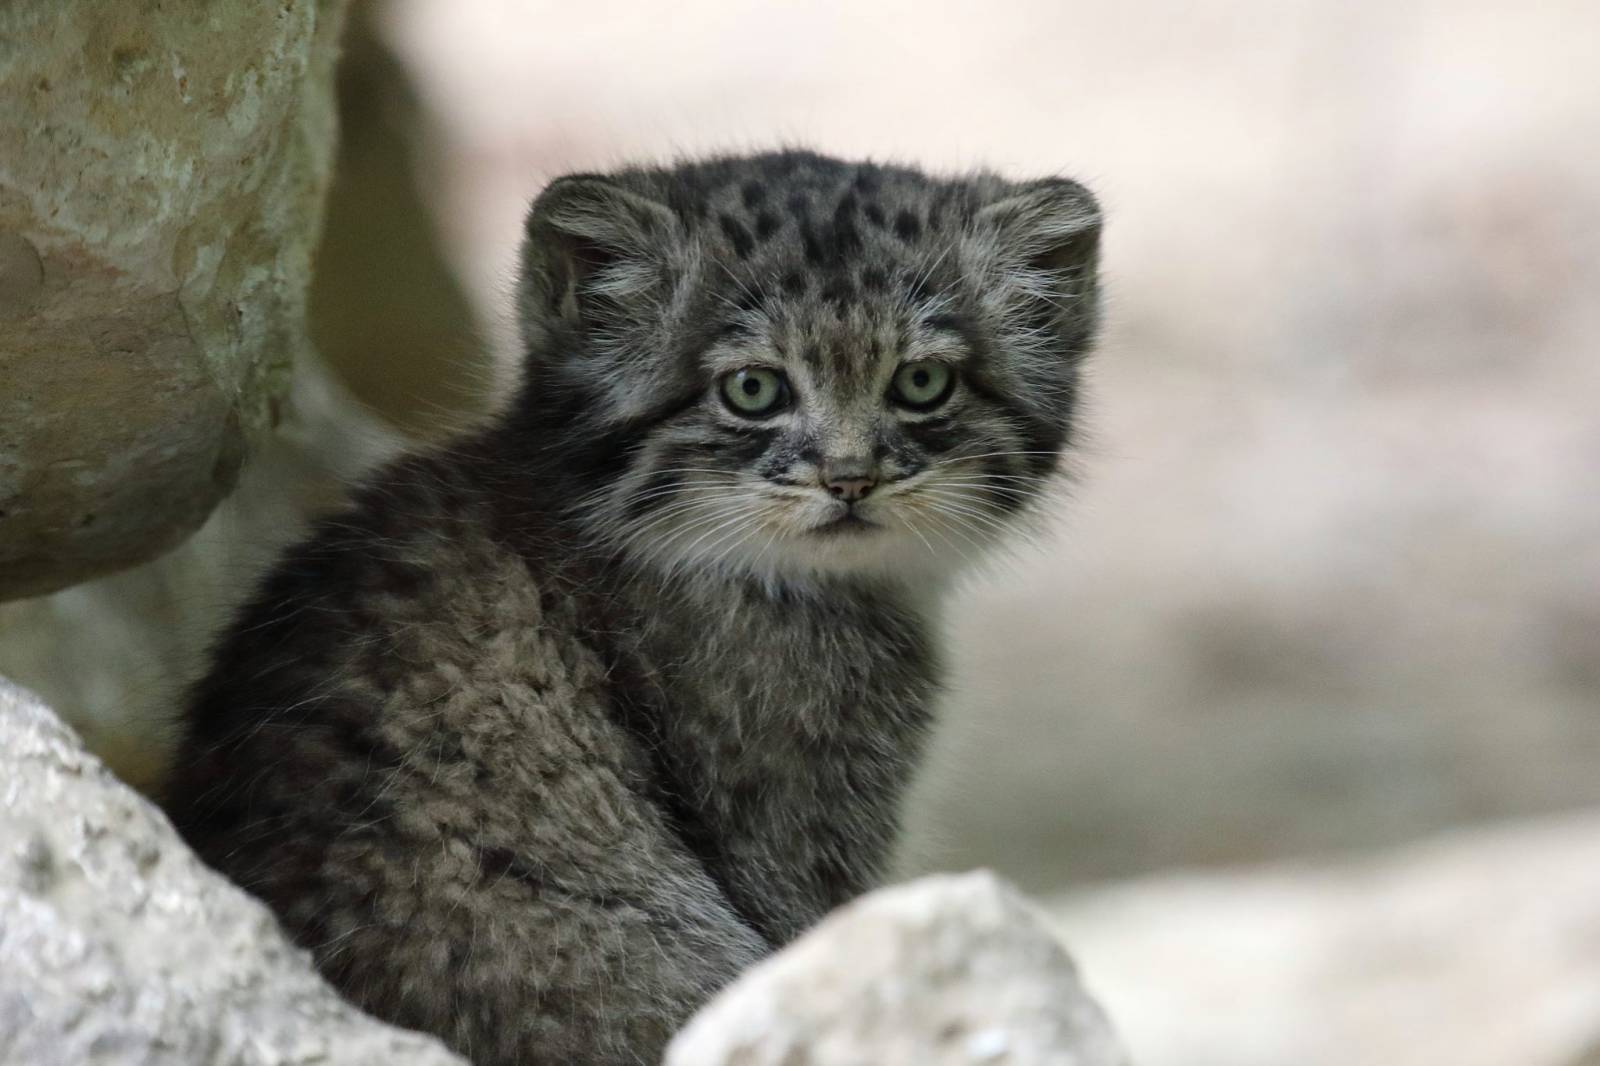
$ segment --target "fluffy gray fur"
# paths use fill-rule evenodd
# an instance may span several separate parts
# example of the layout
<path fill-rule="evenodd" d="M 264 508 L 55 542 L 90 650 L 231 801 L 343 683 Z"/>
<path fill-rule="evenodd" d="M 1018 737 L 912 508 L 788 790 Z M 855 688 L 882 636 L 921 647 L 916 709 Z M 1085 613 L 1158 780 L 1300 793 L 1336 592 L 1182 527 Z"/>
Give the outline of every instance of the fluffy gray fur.
<path fill-rule="evenodd" d="M 1073 181 L 1008 182 L 988 173 L 942 180 L 909 170 L 790 152 L 558 179 L 529 214 L 520 304 L 527 355 L 524 387 L 489 429 L 392 465 L 360 489 L 351 508 L 286 555 L 221 643 L 189 710 L 183 758 L 167 807 L 203 857 L 264 898 L 349 998 L 385 1019 L 435 1033 L 479 1064 L 650 1063 L 686 1015 L 724 982 L 878 878 L 895 834 L 898 804 L 925 740 L 940 674 L 931 626 L 937 599 L 959 569 L 1015 528 L 1050 484 L 1072 439 L 1079 370 L 1094 334 L 1097 207 Z M 781 393 L 782 402 L 753 415 L 738 404 Z"/>

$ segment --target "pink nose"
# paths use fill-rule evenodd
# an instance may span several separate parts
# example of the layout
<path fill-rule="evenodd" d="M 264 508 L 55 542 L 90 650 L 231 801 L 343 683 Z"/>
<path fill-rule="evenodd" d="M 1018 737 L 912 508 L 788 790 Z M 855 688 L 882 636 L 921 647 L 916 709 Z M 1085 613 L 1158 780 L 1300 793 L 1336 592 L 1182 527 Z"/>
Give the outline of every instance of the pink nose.
<path fill-rule="evenodd" d="M 827 489 L 834 496 L 849 502 L 856 502 L 869 494 L 876 484 L 875 480 L 869 478 L 834 479 L 826 482 Z"/>
<path fill-rule="evenodd" d="M 864 460 L 848 459 L 827 461 L 822 464 L 820 475 L 824 487 L 836 498 L 853 503 L 866 497 L 878 483 L 870 463 Z"/>

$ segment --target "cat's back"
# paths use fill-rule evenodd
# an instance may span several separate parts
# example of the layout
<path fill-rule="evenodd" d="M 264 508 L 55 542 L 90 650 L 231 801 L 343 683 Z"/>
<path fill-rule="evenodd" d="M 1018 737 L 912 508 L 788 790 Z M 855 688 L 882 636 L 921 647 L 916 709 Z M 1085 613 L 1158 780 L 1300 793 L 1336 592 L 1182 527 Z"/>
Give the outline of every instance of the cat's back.
<path fill-rule="evenodd" d="M 350 510 L 324 524 L 279 562 L 219 645 L 209 674 L 194 690 L 167 809 L 202 854 L 248 885 L 263 885 L 282 864 L 282 851 L 349 832 L 378 818 L 398 819 L 398 830 L 426 837 L 516 838 L 531 789 L 578 764 L 615 774 L 631 774 L 635 755 L 607 718 L 605 668 L 576 625 L 574 601 L 553 577 L 541 579 L 497 531 L 493 503 L 470 477 L 447 461 L 426 455 L 403 460 L 360 489 Z"/>

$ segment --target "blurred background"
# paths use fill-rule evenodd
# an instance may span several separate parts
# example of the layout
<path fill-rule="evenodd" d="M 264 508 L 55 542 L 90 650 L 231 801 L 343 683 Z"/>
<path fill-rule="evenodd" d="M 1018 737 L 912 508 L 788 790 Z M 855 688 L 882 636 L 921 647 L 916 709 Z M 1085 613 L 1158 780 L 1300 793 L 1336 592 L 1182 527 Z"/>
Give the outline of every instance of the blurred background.
<path fill-rule="evenodd" d="M 334 382 L 303 386 L 335 448 L 273 471 L 207 534 L 237 549 L 202 608 L 175 603 L 188 635 L 126 649 L 122 677 L 89 676 L 62 656 L 0 650 L 0 665 L 104 731 L 107 692 L 126 700 L 129 671 L 152 693 L 192 667 L 194 646 L 290 512 L 353 461 L 352 439 L 439 435 L 488 409 L 515 351 L 508 313 L 522 212 L 550 177 L 634 160 L 791 144 L 948 170 L 988 166 L 1018 178 L 1061 173 L 1089 182 L 1106 206 L 1107 327 L 1092 377 L 1087 454 L 1047 539 L 969 583 L 951 612 L 954 692 L 935 760 L 914 801 L 906 873 L 990 865 L 1045 900 L 1140 1062 L 1152 1066 L 1273 1066 L 1314 1062 L 1593 1064 L 1600 1054 L 1600 663 L 1600 6 L 1589 0 L 1514 5 L 1492 0 L 993 2 L 640 3 L 389 0 L 359 8 L 341 80 L 344 141 L 313 298 L 314 324 Z"/>

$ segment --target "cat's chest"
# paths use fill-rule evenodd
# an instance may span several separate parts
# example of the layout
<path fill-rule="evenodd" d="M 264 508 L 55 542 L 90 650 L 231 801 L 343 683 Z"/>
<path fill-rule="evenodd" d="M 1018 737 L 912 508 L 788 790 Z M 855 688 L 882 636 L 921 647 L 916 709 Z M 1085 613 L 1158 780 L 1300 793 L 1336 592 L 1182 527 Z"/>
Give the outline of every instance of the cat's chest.
<path fill-rule="evenodd" d="M 920 728 L 935 684 L 935 667 L 925 619 L 890 594 L 874 590 L 804 597 L 773 595 L 760 590 L 740 590 L 712 603 L 688 598 L 668 606 L 650 624 L 642 649 L 668 706 L 664 708 L 675 729 L 715 744 L 736 763 L 792 758 L 796 754 L 892 745 L 905 730 Z"/>

